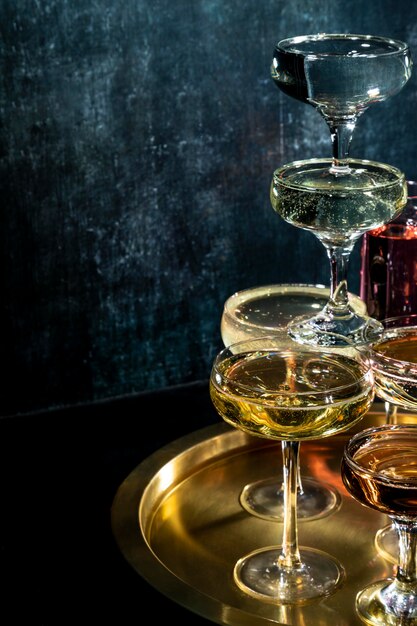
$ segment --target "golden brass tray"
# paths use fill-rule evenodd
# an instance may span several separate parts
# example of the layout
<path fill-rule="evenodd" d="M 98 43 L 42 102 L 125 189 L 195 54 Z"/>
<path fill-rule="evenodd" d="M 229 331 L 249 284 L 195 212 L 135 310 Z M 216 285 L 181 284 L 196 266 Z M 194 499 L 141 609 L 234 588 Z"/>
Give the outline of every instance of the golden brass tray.
<path fill-rule="evenodd" d="M 221 423 L 199 430 L 162 448 L 140 464 L 119 487 L 112 504 L 112 529 L 121 552 L 134 569 L 157 590 L 192 612 L 218 624 L 237 626 L 255 626 L 267 624 L 302 626 L 352 626 L 362 624 L 355 614 L 354 605 L 356 593 L 368 583 L 391 574 L 394 567 L 377 554 L 374 544 L 376 531 L 390 521 L 386 516 L 361 506 L 348 495 L 342 484 L 340 476 L 340 462 L 344 444 L 353 431 L 325 439 L 301 443 L 301 472 L 332 484 L 338 489 L 342 499 L 340 509 L 324 518 L 299 522 L 299 544 L 327 551 L 342 562 L 346 571 L 346 582 L 334 595 L 322 602 L 301 607 L 277 606 L 261 602 L 247 596 L 237 588 L 232 578 L 233 565 L 240 556 L 262 546 L 279 544 L 282 533 L 282 524 L 257 518 L 244 511 L 239 502 L 239 494 L 245 483 L 276 475 L 278 481 L 282 473 L 281 447 L 278 443 L 250 436 Z M 381 404 L 374 407 L 355 430 L 385 422 Z M 397 421 L 409 421 L 417 417 L 401 413 Z"/>

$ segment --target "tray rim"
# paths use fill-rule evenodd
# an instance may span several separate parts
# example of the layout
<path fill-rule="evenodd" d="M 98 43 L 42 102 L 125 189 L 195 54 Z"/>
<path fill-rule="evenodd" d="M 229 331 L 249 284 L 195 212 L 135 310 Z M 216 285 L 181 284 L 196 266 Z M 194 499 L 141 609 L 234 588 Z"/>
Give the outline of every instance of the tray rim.
<path fill-rule="evenodd" d="M 224 606 L 221 601 L 193 588 L 170 571 L 152 550 L 143 533 L 140 521 L 142 503 L 150 482 L 162 468 L 179 455 L 202 444 L 207 440 L 225 436 L 241 440 L 243 446 L 238 449 L 257 447 L 258 439 L 244 433 L 221 421 L 219 424 L 209 425 L 175 440 L 162 447 L 142 461 L 126 478 L 117 489 L 111 508 L 111 524 L 114 537 L 124 557 L 140 576 L 161 593 L 173 601 L 205 619 L 220 624 L 241 624 L 245 626 L 255 625 L 253 617 L 235 607 L 229 607 L 234 616 L 233 621 L 224 621 Z M 280 443 L 259 438 L 259 446 L 269 447 Z"/>

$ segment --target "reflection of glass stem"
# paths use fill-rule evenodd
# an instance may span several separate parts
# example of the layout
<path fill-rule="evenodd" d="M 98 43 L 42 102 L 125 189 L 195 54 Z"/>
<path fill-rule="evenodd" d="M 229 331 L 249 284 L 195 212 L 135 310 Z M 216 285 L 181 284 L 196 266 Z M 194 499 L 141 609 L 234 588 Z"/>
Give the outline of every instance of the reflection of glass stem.
<path fill-rule="evenodd" d="M 395 405 L 390 402 L 386 401 L 385 404 L 385 409 L 386 423 L 392 425 L 397 423 L 397 405 Z"/>

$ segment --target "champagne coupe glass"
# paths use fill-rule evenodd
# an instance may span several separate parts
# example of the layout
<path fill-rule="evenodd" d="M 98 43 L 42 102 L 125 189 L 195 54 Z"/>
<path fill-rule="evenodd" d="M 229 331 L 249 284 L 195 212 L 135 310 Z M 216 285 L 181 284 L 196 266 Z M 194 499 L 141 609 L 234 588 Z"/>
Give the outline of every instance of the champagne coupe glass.
<path fill-rule="evenodd" d="M 395 425 L 384 425 L 366 429 L 354 435 L 345 446 L 341 469 L 342 479 L 348 491 L 360 504 L 390 515 L 399 537 L 398 552 L 398 564 L 395 577 L 374 582 L 358 593 L 356 599 L 356 610 L 360 618 L 367 624 L 375 626 L 417 626 L 417 428 L 417 424 L 399 424 Z"/>
<path fill-rule="evenodd" d="M 395 423 L 397 407 L 412 411 L 417 411 L 417 314 L 389 318 L 381 321 L 384 329 L 379 339 L 370 345 L 370 357 L 374 373 L 376 395 L 388 405 L 387 413 L 389 424 Z M 378 552 L 391 562 L 397 563 L 398 547 L 398 540 L 396 530 L 391 524 L 379 530 L 376 535 L 375 542 Z"/>
<path fill-rule="evenodd" d="M 384 224 L 397 216 L 406 204 L 407 188 L 404 174 L 394 167 L 372 161 L 349 159 L 349 172 L 339 176 L 331 171 L 332 159 L 311 159 L 287 164 L 274 171 L 270 193 L 272 207 L 283 219 L 295 226 L 312 232 L 325 247 L 330 263 L 330 297 L 323 309 L 308 319 L 293 320 L 287 328 L 292 338 L 300 342 L 325 346 L 330 345 L 365 344 L 377 337 L 382 330 L 380 322 L 366 314 L 359 313 L 351 307 L 348 297 L 347 274 L 350 254 L 357 240 L 366 232 Z"/>
<path fill-rule="evenodd" d="M 403 175 L 394 168 L 373 162 L 349 159 L 349 148 L 358 117 L 372 104 L 383 101 L 399 92 L 411 76 L 412 60 L 408 45 L 404 42 L 377 36 L 349 34 L 315 34 L 284 39 L 276 45 L 270 73 L 276 85 L 285 93 L 316 108 L 328 124 L 332 145 L 332 158 L 296 162 L 285 166 L 274 173 L 271 189 L 271 205 L 285 220 L 296 226 L 313 232 L 325 246 L 331 264 L 331 291 L 329 301 L 320 313 L 309 320 L 292 324 L 289 331 L 295 340 L 323 345 L 342 344 L 347 340 L 356 343 L 366 342 L 382 329 L 377 321 L 354 313 L 348 302 L 346 277 L 349 256 L 357 239 L 366 231 L 382 225 L 397 216 L 405 204 L 405 181 Z"/>
<path fill-rule="evenodd" d="M 235 584 L 244 592 L 262 601 L 295 605 L 304 604 L 331 595 L 343 581 L 345 575 L 343 566 L 329 554 L 312 548 L 299 546 L 297 526 L 297 479 L 300 441 L 326 437 L 347 429 L 361 420 L 371 405 L 374 395 L 373 374 L 366 352 L 353 347 L 320 349 L 289 340 L 287 331 L 277 332 L 268 337 L 245 340 L 223 349 L 214 360 L 210 378 L 210 395 L 217 412 L 226 422 L 248 434 L 282 442 L 284 461 L 285 504 L 282 540 L 282 546 L 262 547 L 239 558 L 233 572 Z"/>
<path fill-rule="evenodd" d="M 274 55 L 271 67 L 271 75 L 276 85 L 285 93 L 316 108 L 326 121 L 331 135 L 333 158 L 329 165 L 331 171 L 338 175 L 349 172 L 350 164 L 348 159 L 351 140 L 359 116 L 372 104 L 383 101 L 399 92 L 411 76 L 412 60 L 409 46 L 404 42 L 379 36 L 355 34 L 331 34 L 322 33 L 288 38 L 280 41 L 275 47 Z"/>
<path fill-rule="evenodd" d="M 282 331 L 291 320 L 301 315 L 308 316 L 323 308 L 329 297 L 329 289 L 322 285 L 315 285 L 287 283 L 264 285 L 245 289 L 235 292 L 225 301 L 221 319 L 221 336 L 225 346 L 246 339 L 261 337 L 267 333 L 272 333 L 278 330 Z M 301 476 L 299 465 L 297 488 L 297 515 L 299 520 L 309 520 L 321 518 L 338 509 L 341 502 L 340 495 L 334 486 L 310 476 Z M 240 501 L 244 509 L 254 515 L 269 520 L 283 520 L 284 504 L 284 484 L 275 475 L 245 485 L 240 496 Z M 366 312 L 366 305 L 356 294 L 348 293 L 349 299 L 354 309 L 362 313 Z"/>

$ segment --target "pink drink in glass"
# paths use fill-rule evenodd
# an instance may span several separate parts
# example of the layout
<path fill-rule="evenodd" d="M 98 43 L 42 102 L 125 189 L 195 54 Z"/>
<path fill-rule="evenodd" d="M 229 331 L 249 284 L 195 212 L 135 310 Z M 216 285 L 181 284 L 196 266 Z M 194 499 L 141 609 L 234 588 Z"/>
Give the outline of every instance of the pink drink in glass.
<path fill-rule="evenodd" d="M 412 313 L 417 313 L 417 181 L 408 181 L 408 201 L 404 210 L 399 217 L 384 226 L 364 234 L 362 242 L 361 253 L 360 296 L 366 305 L 370 316 L 380 320 L 391 317 Z"/>

